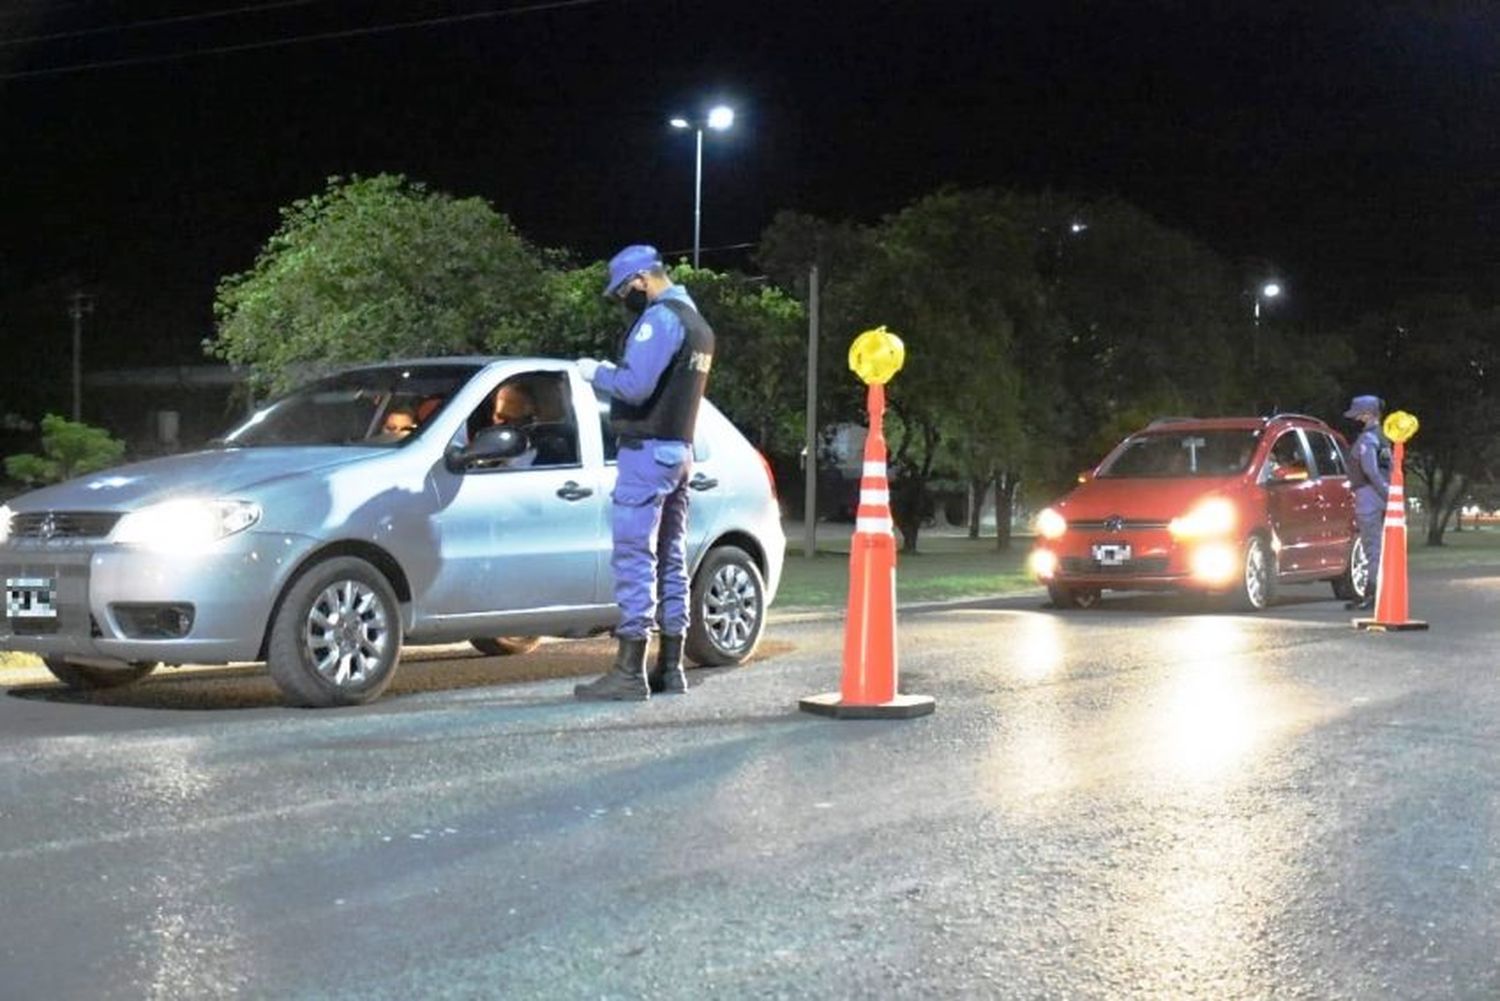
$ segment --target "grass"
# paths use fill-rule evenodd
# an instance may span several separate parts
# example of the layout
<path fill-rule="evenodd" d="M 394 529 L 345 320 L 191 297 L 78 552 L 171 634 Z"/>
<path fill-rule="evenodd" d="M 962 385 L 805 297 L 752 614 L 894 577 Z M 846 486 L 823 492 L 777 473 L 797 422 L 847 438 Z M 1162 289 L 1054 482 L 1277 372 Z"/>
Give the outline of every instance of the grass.
<path fill-rule="evenodd" d="M 903 603 L 1005 593 L 1037 587 L 1024 567 L 1030 544 L 1029 538 L 1014 538 L 1011 550 L 997 550 L 994 538 L 971 539 L 931 535 L 920 538 L 918 554 L 897 554 L 897 600 Z M 835 607 L 846 602 L 849 582 L 848 540 L 821 544 L 812 559 L 804 557 L 800 543 L 789 546 L 775 608 Z"/>
<path fill-rule="evenodd" d="M 902 603 L 1004 594 L 1038 587 L 1024 566 L 1032 543 L 1029 536 L 1015 536 L 1010 551 L 996 550 L 994 538 L 973 539 L 925 534 L 919 541 L 919 554 L 897 554 L 897 599 Z M 815 607 L 837 607 L 847 601 L 849 565 L 847 540 L 820 544 L 813 558 L 804 557 L 799 539 L 789 544 L 782 580 L 775 607 L 780 610 Z M 1469 566 L 1500 565 L 1500 526 L 1445 534 L 1443 547 L 1426 546 L 1424 529 L 1419 523 L 1408 530 L 1408 562 L 1412 570 L 1461 568 Z"/>

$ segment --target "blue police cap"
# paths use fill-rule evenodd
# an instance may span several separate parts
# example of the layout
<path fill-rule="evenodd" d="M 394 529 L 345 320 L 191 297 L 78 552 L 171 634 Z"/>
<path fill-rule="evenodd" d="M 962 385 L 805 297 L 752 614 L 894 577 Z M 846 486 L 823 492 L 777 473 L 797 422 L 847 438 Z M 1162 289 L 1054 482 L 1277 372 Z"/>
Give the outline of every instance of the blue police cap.
<path fill-rule="evenodd" d="M 603 295 L 612 296 L 620 286 L 638 274 L 660 264 L 661 256 L 653 246 L 641 244 L 628 246 L 621 250 L 610 260 L 608 268 L 609 274 Z"/>
<path fill-rule="evenodd" d="M 1369 395 L 1353 397 L 1349 409 L 1344 413 L 1345 418 L 1357 418 L 1367 414 L 1379 416 L 1382 408 L 1382 401 L 1377 396 Z"/>

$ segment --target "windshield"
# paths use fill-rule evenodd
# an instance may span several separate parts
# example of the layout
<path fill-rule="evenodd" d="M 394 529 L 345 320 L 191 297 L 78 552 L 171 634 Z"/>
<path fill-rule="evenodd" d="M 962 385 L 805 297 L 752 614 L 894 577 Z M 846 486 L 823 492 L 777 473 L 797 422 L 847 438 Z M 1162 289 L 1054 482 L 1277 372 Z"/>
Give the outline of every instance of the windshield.
<path fill-rule="evenodd" d="M 223 436 L 219 443 L 231 447 L 303 445 L 347 445 L 397 447 L 417 437 L 453 396 L 483 366 L 471 364 L 372 367 L 350 371 L 315 381 L 263 406 L 244 423 Z"/>
<path fill-rule="evenodd" d="M 1218 477 L 1238 474 L 1246 469 L 1254 453 L 1260 434 L 1260 430 L 1200 430 L 1183 432 L 1142 434 L 1127 440 L 1122 447 L 1099 471 L 1099 478 L 1147 478 Z"/>

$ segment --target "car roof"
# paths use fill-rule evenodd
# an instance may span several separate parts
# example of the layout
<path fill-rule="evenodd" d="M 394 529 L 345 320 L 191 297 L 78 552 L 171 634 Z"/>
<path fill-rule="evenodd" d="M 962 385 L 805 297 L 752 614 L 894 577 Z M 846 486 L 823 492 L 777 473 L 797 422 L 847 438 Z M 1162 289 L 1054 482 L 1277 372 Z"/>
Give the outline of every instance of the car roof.
<path fill-rule="evenodd" d="M 1153 420 L 1142 432 L 1156 432 L 1196 430 L 1259 430 L 1272 426 L 1306 426 L 1326 430 L 1329 426 L 1319 418 L 1302 414 L 1283 413 L 1266 416 L 1238 416 L 1203 418 L 1191 417 L 1164 417 Z"/>

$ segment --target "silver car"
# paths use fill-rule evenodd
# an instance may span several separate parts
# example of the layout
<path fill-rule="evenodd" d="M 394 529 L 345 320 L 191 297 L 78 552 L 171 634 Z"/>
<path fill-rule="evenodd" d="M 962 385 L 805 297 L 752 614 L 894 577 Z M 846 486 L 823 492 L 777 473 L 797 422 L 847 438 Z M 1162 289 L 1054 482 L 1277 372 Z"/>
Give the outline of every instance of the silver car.
<path fill-rule="evenodd" d="M 610 507 L 615 451 L 606 408 L 570 361 L 454 358 L 363 367 L 319 380 L 268 404 L 206 450 L 128 465 L 22 495 L 0 508 L 0 572 L 7 600 L 0 649 L 36 652 L 61 681 L 83 689 L 135 682 L 162 664 L 262 661 L 290 703 L 314 706 L 355 705 L 378 697 L 393 677 L 403 645 L 470 641 L 484 653 L 525 653 L 543 636 L 579 637 L 608 630 L 618 619 L 612 597 Z M 769 466 L 721 413 L 705 400 L 696 433 L 689 557 L 693 575 L 688 657 L 699 664 L 734 664 L 749 658 L 761 636 L 783 565 L 784 539 Z"/>

